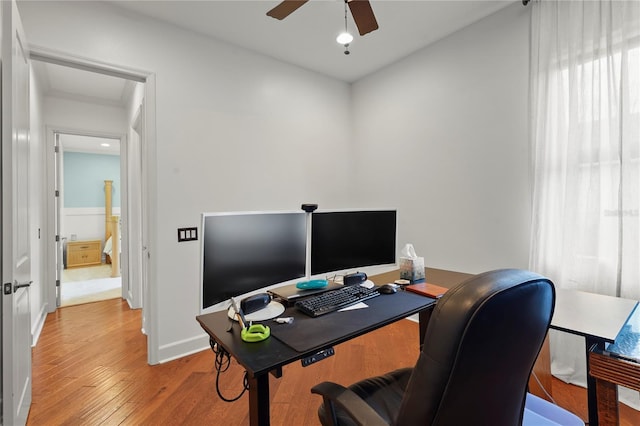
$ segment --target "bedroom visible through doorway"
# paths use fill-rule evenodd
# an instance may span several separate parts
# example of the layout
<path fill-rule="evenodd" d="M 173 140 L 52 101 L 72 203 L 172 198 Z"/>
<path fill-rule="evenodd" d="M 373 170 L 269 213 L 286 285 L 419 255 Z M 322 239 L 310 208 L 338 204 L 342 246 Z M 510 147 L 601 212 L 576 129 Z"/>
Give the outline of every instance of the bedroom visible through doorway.
<path fill-rule="evenodd" d="M 94 302 L 116 298 L 121 298 L 122 290 L 121 276 L 115 277 L 111 277 L 111 266 L 107 264 L 97 266 L 92 266 L 81 268 L 67 269 L 63 270 L 61 284 L 61 307 Z"/>
<path fill-rule="evenodd" d="M 58 182 L 59 198 L 57 211 L 62 254 L 60 281 L 57 298 L 61 307 L 122 297 L 122 280 L 120 270 L 120 248 L 121 222 L 120 218 L 121 196 L 120 139 L 83 135 L 56 133 Z"/>

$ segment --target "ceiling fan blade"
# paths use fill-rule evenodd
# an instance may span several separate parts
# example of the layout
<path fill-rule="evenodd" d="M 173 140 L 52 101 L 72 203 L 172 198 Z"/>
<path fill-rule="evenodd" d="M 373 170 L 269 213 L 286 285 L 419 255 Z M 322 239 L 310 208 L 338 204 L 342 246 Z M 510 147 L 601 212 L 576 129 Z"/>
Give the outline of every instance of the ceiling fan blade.
<path fill-rule="evenodd" d="M 284 0 L 274 8 L 267 12 L 267 15 L 277 19 L 281 20 L 283 19 L 296 10 L 309 0 Z"/>
<path fill-rule="evenodd" d="M 367 0 L 348 0 L 348 4 L 355 23 L 361 36 L 362 36 L 379 28 L 373 11 L 369 1 Z"/>

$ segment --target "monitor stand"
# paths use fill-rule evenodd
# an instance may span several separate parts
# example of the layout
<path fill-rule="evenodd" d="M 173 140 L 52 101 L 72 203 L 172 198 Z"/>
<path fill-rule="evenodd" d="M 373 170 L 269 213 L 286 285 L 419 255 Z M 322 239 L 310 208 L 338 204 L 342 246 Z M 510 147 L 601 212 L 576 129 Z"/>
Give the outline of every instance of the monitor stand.
<path fill-rule="evenodd" d="M 285 311 L 285 307 L 280 303 L 276 301 L 271 301 L 265 308 L 261 309 L 250 314 L 245 315 L 246 320 L 250 322 L 256 322 L 263 321 L 275 318 L 281 315 Z M 234 308 L 233 307 L 229 307 L 227 314 L 230 318 L 237 321 Z"/>

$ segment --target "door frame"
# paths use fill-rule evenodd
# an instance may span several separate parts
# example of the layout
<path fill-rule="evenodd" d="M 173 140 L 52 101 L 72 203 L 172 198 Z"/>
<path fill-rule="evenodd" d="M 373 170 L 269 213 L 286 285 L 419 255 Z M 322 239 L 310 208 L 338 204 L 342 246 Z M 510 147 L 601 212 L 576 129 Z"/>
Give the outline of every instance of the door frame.
<path fill-rule="evenodd" d="M 144 83 L 143 109 L 144 113 L 143 149 L 141 155 L 145 156 L 142 163 L 147 169 L 141 171 L 147 184 L 147 191 L 143 194 L 145 205 L 150 206 L 156 205 L 157 200 L 156 135 L 156 77 L 154 73 L 82 58 L 37 46 L 31 46 L 30 59 L 36 60 L 104 74 Z M 45 155 L 47 182 L 45 192 L 46 218 L 44 234 L 48 240 L 45 245 L 46 267 L 45 280 L 53 285 L 48 287 L 51 291 L 47 295 L 49 313 L 55 311 L 55 232 L 54 213 L 55 205 L 52 187 L 52 178 L 55 174 L 53 153 L 48 151 Z M 147 353 L 148 363 L 152 365 L 158 363 L 157 309 L 154 301 L 157 300 L 156 286 L 148 285 L 143 298 L 142 310 L 145 320 L 144 331 L 147 336 Z M 149 284 L 156 281 L 156 271 L 154 255 L 156 244 L 157 215 L 156 209 L 148 208 L 142 221 L 142 226 L 146 228 L 147 241 L 142 242 L 146 255 L 146 274 Z M 53 128 L 47 128 L 47 149 L 53 150 Z M 71 129 L 54 128 L 63 133 Z"/>

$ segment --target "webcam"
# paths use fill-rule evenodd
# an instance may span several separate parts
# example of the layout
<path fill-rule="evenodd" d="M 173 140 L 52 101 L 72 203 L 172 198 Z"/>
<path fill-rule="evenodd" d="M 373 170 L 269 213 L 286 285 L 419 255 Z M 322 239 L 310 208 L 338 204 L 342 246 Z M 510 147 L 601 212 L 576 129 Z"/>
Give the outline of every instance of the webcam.
<path fill-rule="evenodd" d="M 308 213 L 312 213 L 314 211 L 318 208 L 318 205 L 316 204 L 302 204 L 301 209 L 304 211 Z"/>

